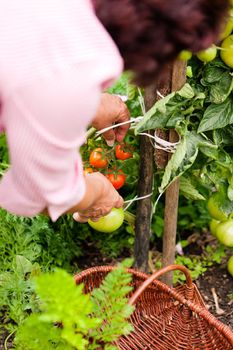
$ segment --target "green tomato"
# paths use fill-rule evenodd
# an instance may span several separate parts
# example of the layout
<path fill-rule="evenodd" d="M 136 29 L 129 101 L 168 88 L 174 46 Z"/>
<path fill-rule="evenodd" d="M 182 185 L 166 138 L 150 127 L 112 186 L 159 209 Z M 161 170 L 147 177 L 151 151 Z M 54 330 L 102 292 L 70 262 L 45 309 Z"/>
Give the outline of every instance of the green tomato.
<path fill-rule="evenodd" d="M 233 29 L 233 10 L 230 10 L 230 14 L 229 14 L 230 16 L 227 22 L 226 21 L 225 27 L 223 31 L 220 36 L 220 40 L 222 40 L 229 36 L 232 33 Z"/>
<path fill-rule="evenodd" d="M 123 224 L 124 218 L 124 211 L 122 208 L 116 209 L 118 208 L 113 208 L 109 214 L 103 217 L 102 217 L 97 221 L 88 220 L 88 224 L 94 229 L 97 231 L 101 232 L 108 233 L 112 232 L 116 230 Z"/>
<path fill-rule="evenodd" d="M 201 61 L 206 63 L 211 61 L 216 57 L 217 53 L 217 49 L 215 45 L 212 45 L 212 46 L 208 48 L 205 50 L 198 52 L 197 55 L 198 59 L 201 60 Z"/>
<path fill-rule="evenodd" d="M 216 236 L 219 241 L 219 242 L 228 247 L 233 247 L 233 220 L 231 219 L 217 225 L 216 230 Z"/>
<path fill-rule="evenodd" d="M 228 219 L 228 217 L 233 211 L 233 202 L 229 200 L 226 194 L 226 193 L 219 192 L 215 192 L 209 199 L 207 203 L 207 206 L 209 213 L 213 219 L 220 221 L 224 221 Z"/>
<path fill-rule="evenodd" d="M 231 68 L 233 68 L 233 35 L 230 35 L 222 42 L 221 47 L 224 49 L 220 51 L 220 55 L 222 60 L 225 64 Z"/>
<path fill-rule="evenodd" d="M 179 59 L 183 61 L 188 61 L 190 58 L 191 60 L 192 54 L 193 53 L 187 50 L 182 50 L 178 56 L 178 60 Z"/>
<path fill-rule="evenodd" d="M 209 224 L 210 231 L 213 236 L 216 236 L 216 232 L 217 226 L 220 222 L 220 221 L 214 219 L 213 218 Z"/>
<path fill-rule="evenodd" d="M 227 267 L 228 271 L 231 275 L 233 278 L 233 256 L 231 256 L 228 261 Z"/>

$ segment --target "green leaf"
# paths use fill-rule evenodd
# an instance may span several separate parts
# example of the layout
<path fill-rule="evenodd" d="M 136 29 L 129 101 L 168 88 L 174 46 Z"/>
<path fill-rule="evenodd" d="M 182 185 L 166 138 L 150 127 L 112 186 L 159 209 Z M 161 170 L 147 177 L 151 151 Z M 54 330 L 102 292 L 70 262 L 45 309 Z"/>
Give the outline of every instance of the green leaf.
<path fill-rule="evenodd" d="M 15 258 L 16 271 L 19 273 L 24 275 L 32 271 L 33 269 L 33 264 L 28 259 L 21 255 L 16 255 Z"/>
<path fill-rule="evenodd" d="M 232 92 L 233 86 L 233 79 L 229 72 L 224 72 L 220 80 L 216 83 L 211 85 L 210 88 L 210 102 L 217 104 L 222 103 L 223 103 L 230 94 Z"/>
<path fill-rule="evenodd" d="M 194 138 L 194 140 L 190 137 L 184 136 L 177 148 L 175 152 L 172 156 L 167 165 L 164 173 L 159 191 L 162 192 L 166 189 L 169 184 L 184 173 L 186 169 L 190 167 L 193 163 L 198 153 L 198 149 L 197 144 L 198 144 Z"/>
<path fill-rule="evenodd" d="M 223 103 L 219 104 L 212 104 L 208 106 L 204 113 L 203 118 L 200 123 L 198 130 L 199 133 L 202 132 L 215 129 L 222 128 L 228 125 L 233 123 L 233 96 L 229 96 Z"/>
<path fill-rule="evenodd" d="M 189 85 L 191 84 L 186 83 L 178 92 L 177 90 L 177 94 L 186 99 L 192 99 L 195 95 L 193 88 Z"/>
<path fill-rule="evenodd" d="M 47 323 L 43 323 L 39 321 L 39 315 L 33 314 L 27 318 L 25 322 L 20 326 L 16 336 L 15 342 L 16 350 L 37 350 L 41 349 L 46 350 L 50 350 L 54 349 L 59 350 L 71 350 L 74 348 L 69 345 L 63 340 L 61 339 L 60 334 L 61 330 L 57 327 L 52 326 Z"/>
<path fill-rule="evenodd" d="M 194 200 L 205 200 L 205 197 L 202 195 L 200 193 L 193 185 L 190 179 L 185 177 L 181 176 L 180 181 L 180 191 L 186 198 Z"/>
<path fill-rule="evenodd" d="M 231 187 L 230 184 L 227 190 L 227 195 L 229 199 L 229 200 L 233 201 L 233 187 Z"/>
<path fill-rule="evenodd" d="M 186 131 L 186 132 L 183 138 L 166 166 L 159 191 L 160 193 L 164 192 L 167 187 L 176 179 L 179 177 L 187 170 L 191 167 L 196 159 L 197 155 L 198 155 L 199 147 L 207 147 L 214 148 L 216 147 L 213 143 L 202 136 L 197 134 L 193 132 Z"/>
<path fill-rule="evenodd" d="M 220 129 L 213 130 L 213 137 L 215 144 L 219 145 L 217 146 L 228 145 L 233 145 L 233 125 L 231 124 L 224 128 Z"/>
<path fill-rule="evenodd" d="M 175 128 L 177 124 L 185 118 L 185 114 L 189 113 L 191 114 L 194 108 L 186 104 L 190 101 L 195 97 L 194 91 L 189 84 L 185 84 L 179 91 L 171 93 L 155 103 L 153 107 L 146 113 L 142 121 L 138 123 L 135 129 L 135 133 L 139 133 L 143 131 L 152 129 L 161 128 Z"/>
<path fill-rule="evenodd" d="M 139 122 L 135 129 L 135 134 L 139 133 L 143 131 L 157 128 L 161 128 L 165 127 L 166 124 L 169 118 L 169 117 L 166 113 L 166 105 L 169 100 L 171 100 L 175 93 L 173 92 L 155 103 L 153 107 L 145 114 L 143 120 Z"/>

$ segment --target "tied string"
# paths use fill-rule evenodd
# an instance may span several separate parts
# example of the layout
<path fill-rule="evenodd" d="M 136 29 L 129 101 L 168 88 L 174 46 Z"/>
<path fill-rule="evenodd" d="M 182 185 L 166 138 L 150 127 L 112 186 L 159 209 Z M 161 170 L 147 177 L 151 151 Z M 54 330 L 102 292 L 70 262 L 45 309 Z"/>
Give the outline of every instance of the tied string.
<path fill-rule="evenodd" d="M 126 124 L 130 124 L 128 123 L 134 124 L 132 125 L 133 127 L 135 123 L 136 124 L 144 118 L 142 116 L 138 116 L 140 117 L 132 118 L 129 120 L 124 122 L 118 123 L 102 129 L 96 132 L 96 137 L 98 137 L 102 134 L 110 130 Z"/>
<path fill-rule="evenodd" d="M 125 208 L 124 206 L 124 211 L 126 211 L 131 205 L 134 201 L 142 200 L 150 197 L 154 194 L 153 193 L 152 191 L 151 193 L 144 196 L 139 197 L 137 196 L 136 196 L 132 199 L 124 201 L 124 204 L 126 204 Z"/>
<path fill-rule="evenodd" d="M 156 130 L 153 135 L 145 132 L 139 133 L 139 135 L 146 136 L 153 140 L 152 144 L 155 149 L 162 150 L 170 153 L 174 153 L 178 144 L 180 143 L 180 140 L 177 142 L 172 143 L 163 139 L 156 135 Z M 104 128 L 100 130 L 95 133 L 95 138 L 97 138 L 106 132 L 113 129 L 126 124 L 131 124 L 131 129 L 133 129 L 139 121 L 140 122 L 144 117 L 142 116 L 137 116 L 139 117 L 131 118 L 130 120 L 112 125 L 108 127 Z M 146 110 L 143 96 L 140 88 L 138 88 L 139 97 L 139 101 L 143 116 L 144 115 L 146 114 Z M 127 96 L 118 95 L 124 102 L 128 100 Z M 161 98 L 161 99 L 165 97 L 157 90 L 156 92 L 159 97 Z"/>
<path fill-rule="evenodd" d="M 167 152 L 174 153 L 178 144 L 180 143 L 180 141 L 172 143 L 161 138 L 156 135 L 156 130 L 153 135 L 150 134 L 145 132 L 141 133 L 138 134 L 140 135 L 147 136 L 153 140 L 152 144 L 155 149 L 163 150 Z M 138 116 L 140 117 L 132 118 L 127 121 L 115 124 L 111 126 L 102 129 L 96 132 L 96 137 L 98 137 L 104 133 L 110 130 L 126 124 L 131 123 L 132 127 L 132 128 L 139 122 L 143 119 L 143 116 Z"/>
<path fill-rule="evenodd" d="M 141 135 L 146 136 L 150 138 L 154 141 L 154 143 L 152 142 L 153 147 L 156 149 L 162 150 L 170 153 L 174 153 L 178 144 L 180 143 L 180 141 L 172 143 L 161 138 L 156 135 L 156 131 L 155 130 L 154 135 L 152 135 L 148 133 L 143 132 L 138 134 Z"/>

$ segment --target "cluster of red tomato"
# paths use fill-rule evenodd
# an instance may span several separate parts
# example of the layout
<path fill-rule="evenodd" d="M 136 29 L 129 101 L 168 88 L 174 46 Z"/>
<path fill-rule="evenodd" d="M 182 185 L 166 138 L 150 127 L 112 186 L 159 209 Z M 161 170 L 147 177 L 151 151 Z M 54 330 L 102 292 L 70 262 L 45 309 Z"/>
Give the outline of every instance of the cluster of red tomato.
<path fill-rule="evenodd" d="M 130 158 L 133 156 L 132 149 L 130 145 L 124 143 L 120 143 L 115 146 L 114 150 L 110 149 L 110 150 L 105 149 L 99 147 L 92 150 L 89 157 L 89 162 L 92 167 L 86 167 L 84 170 L 85 173 L 90 173 L 96 170 L 104 170 L 103 172 L 109 181 L 110 181 L 116 190 L 120 189 L 124 185 L 126 180 L 126 176 L 122 170 L 115 167 L 109 167 L 110 161 L 113 157 L 112 156 L 114 151 L 114 155 L 117 160 L 125 160 Z"/>
<path fill-rule="evenodd" d="M 89 156 L 89 166 L 84 168 L 84 173 L 91 173 L 95 171 L 101 171 L 117 190 L 121 188 L 125 184 L 126 176 L 122 170 L 117 166 L 117 162 L 126 160 L 133 157 L 133 151 L 132 146 L 126 143 L 121 143 L 112 148 L 108 149 L 104 147 L 100 147 L 94 148 L 91 152 Z M 125 213 L 123 208 L 113 208 L 109 214 L 101 218 L 97 221 L 88 220 L 89 225 L 94 229 L 98 231 L 106 233 L 110 233 L 118 229 L 123 223 L 125 217 Z"/>

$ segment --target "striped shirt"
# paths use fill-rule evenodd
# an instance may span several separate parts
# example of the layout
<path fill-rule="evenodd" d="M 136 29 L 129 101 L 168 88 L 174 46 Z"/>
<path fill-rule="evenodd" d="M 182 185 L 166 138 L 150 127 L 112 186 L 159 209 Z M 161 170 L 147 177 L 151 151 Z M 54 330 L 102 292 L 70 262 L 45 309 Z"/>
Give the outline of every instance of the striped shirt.
<path fill-rule="evenodd" d="M 86 129 L 96 112 L 103 86 L 119 76 L 122 70 L 122 59 L 114 43 L 96 16 L 89 0 L 0 0 L 0 95 L 1 103 L 0 126 L 1 131 L 6 133 L 9 149 L 11 166 L 0 181 L 0 206 L 15 214 L 25 216 L 34 216 L 46 208 L 54 221 L 62 214 L 81 200 L 85 192 L 82 164 L 78 150 L 85 140 Z"/>

